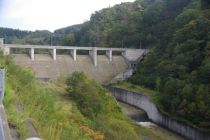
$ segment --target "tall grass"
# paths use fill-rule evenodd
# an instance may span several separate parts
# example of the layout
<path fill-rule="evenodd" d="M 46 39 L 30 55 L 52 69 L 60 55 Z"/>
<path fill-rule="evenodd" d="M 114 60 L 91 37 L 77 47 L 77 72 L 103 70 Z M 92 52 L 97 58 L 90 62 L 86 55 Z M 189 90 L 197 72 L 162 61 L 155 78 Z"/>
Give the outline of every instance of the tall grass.
<path fill-rule="evenodd" d="M 76 123 L 71 119 L 74 115 L 69 111 L 62 111 L 65 110 L 62 106 L 56 108 L 55 103 L 59 98 L 59 97 L 43 90 L 38 89 L 35 81 L 35 77 L 32 73 L 30 69 L 22 69 L 18 66 L 11 60 L 11 56 L 6 56 L 5 59 L 0 56 L 1 60 L 0 61 L 4 63 L 6 73 L 5 75 L 7 83 L 9 83 L 10 89 L 7 84 L 6 89 L 5 95 L 11 98 L 5 98 L 4 103 L 7 107 L 14 105 L 16 102 L 15 97 L 19 100 L 24 108 L 27 115 L 34 125 L 37 131 L 39 136 L 43 139 L 48 140 L 83 139 L 92 139 L 88 135 L 84 135 L 81 131 L 79 131 L 77 123 Z M 7 114 L 9 114 L 8 121 L 11 122 L 11 125 L 15 125 L 16 128 L 20 128 L 19 130 L 25 131 L 24 127 L 17 124 L 23 124 L 23 121 L 27 121 L 27 117 L 23 118 L 19 117 L 18 112 L 8 108 Z M 30 136 L 26 135 L 20 138 L 23 139 Z M 13 95 L 11 94 L 10 90 L 13 90 Z M 15 120 L 16 116 L 19 120 Z"/>
<path fill-rule="evenodd" d="M 26 124 L 27 120 L 27 115 L 26 113 L 22 113 L 18 111 L 15 107 L 15 106 L 18 102 L 17 97 L 14 92 L 11 88 L 10 84 L 9 84 L 6 79 L 5 84 L 5 96 L 3 102 L 4 105 L 6 109 L 7 121 L 8 119 L 9 126 L 15 128 L 19 133 L 21 139 L 25 139 L 29 137 L 30 137 L 29 128 Z"/>

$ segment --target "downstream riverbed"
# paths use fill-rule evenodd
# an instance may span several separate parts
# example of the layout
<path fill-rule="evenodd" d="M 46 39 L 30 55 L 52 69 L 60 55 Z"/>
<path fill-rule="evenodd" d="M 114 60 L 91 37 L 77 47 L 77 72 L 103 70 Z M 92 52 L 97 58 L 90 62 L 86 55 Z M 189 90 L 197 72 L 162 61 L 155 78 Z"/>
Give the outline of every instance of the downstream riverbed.
<path fill-rule="evenodd" d="M 152 131 L 152 132 L 162 136 L 163 137 L 167 140 L 186 140 L 186 139 L 170 131 L 155 124 L 151 122 L 150 123 L 147 115 L 146 112 L 137 108 L 131 106 L 127 104 L 123 103 L 119 101 L 116 102 L 118 102 L 120 107 L 121 107 L 122 112 L 128 117 L 129 117 L 135 121 L 139 124 L 145 127 L 146 127 Z"/>

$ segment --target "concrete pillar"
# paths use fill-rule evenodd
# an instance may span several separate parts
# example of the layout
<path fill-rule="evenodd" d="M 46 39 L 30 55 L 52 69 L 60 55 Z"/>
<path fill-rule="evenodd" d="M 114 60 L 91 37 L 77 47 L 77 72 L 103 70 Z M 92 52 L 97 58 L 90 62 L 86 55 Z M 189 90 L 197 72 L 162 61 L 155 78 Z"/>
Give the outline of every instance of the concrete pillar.
<path fill-rule="evenodd" d="M 4 55 L 9 55 L 10 53 L 10 48 L 6 47 L 4 47 Z"/>
<path fill-rule="evenodd" d="M 10 48 L 4 46 L 4 42 L 3 38 L 0 38 L 0 50 L 2 50 L 4 54 L 5 55 L 11 54 L 10 53 Z"/>
<path fill-rule="evenodd" d="M 93 61 L 95 68 L 97 65 L 97 47 L 93 47 L 93 49 L 89 51 L 89 55 L 90 55 Z"/>
<path fill-rule="evenodd" d="M 89 50 L 89 54 L 91 57 L 92 59 L 92 50 Z"/>
<path fill-rule="evenodd" d="M 32 61 L 34 61 L 34 48 L 30 48 L 29 51 L 30 56 Z"/>
<path fill-rule="evenodd" d="M 127 58 L 126 53 L 126 51 L 122 51 L 122 56 L 123 56 Z"/>
<path fill-rule="evenodd" d="M 53 58 L 53 60 L 56 60 L 56 49 L 52 49 L 51 52 L 51 54 Z"/>
<path fill-rule="evenodd" d="M 4 42 L 3 38 L 0 38 L 0 50 L 3 50 L 3 46 Z"/>
<path fill-rule="evenodd" d="M 74 61 L 76 61 L 76 49 L 73 50 L 72 49 L 70 53 L 73 58 Z"/>
<path fill-rule="evenodd" d="M 107 52 L 106 50 L 106 54 L 109 59 L 110 63 L 112 60 L 112 50 L 108 50 Z"/>

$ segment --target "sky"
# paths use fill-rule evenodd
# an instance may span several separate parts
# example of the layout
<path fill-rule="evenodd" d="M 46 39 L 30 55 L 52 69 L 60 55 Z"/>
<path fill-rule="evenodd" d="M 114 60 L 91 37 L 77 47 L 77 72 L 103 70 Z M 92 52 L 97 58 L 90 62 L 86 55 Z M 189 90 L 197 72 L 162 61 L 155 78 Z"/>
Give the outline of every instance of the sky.
<path fill-rule="evenodd" d="M 103 1 L 97 0 L 0 0 L 0 27 L 4 27 L 16 29 L 33 31 L 38 30 L 48 30 L 52 32 L 57 29 L 73 25 L 82 23 L 90 19 L 91 14 L 97 11 L 110 6 L 114 6 L 115 4 L 119 4 L 122 2 L 133 2 L 136 0 L 101 0 Z"/>

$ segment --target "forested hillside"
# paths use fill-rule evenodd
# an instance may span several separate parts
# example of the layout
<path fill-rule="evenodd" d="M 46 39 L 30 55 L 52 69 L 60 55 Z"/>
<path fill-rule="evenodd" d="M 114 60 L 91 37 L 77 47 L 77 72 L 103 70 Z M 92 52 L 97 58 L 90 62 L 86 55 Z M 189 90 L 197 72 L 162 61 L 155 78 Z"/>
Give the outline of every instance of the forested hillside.
<path fill-rule="evenodd" d="M 50 45 L 51 43 L 51 37 L 52 39 L 52 44 L 56 45 L 60 45 L 60 37 L 61 39 L 62 35 L 56 35 L 47 30 L 40 30 L 42 31 L 37 30 L 33 32 L 31 31 L 22 31 L 18 29 L 4 28 L 1 27 L 0 30 L 0 37 L 3 38 L 4 38 L 4 43 L 7 44 L 23 44 L 40 45 Z"/>
<path fill-rule="evenodd" d="M 134 84 L 140 85 L 158 90 L 162 93 L 159 98 L 159 102 L 162 106 L 164 111 L 168 112 L 171 116 L 175 116 L 179 119 L 193 125 L 198 128 L 210 132 L 210 55 L 210 2 L 206 0 L 198 1 L 200 0 L 192 0 L 182 4 L 183 1 L 179 1 L 180 6 L 187 4 L 187 6 L 181 10 L 176 5 L 171 3 L 171 9 L 166 6 L 162 9 L 168 9 L 167 12 L 163 10 L 155 10 L 154 14 L 160 15 L 157 18 L 163 17 L 163 15 L 167 13 L 166 19 L 168 18 L 171 20 L 163 20 L 155 24 L 155 19 L 150 21 L 147 25 L 151 26 L 155 25 L 158 32 L 150 33 L 158 39 L 154 46 L 143 62 L 138 65 L 138 69 L 136 75 L 129 80 Z M 157 8 L 160 1 L 156 1 L 146 9 L 153 5 Z M 173 11 L 177 9 L 180 14 L 176 15 Z M 169 15 L 174 15 L 170 19 Z M 168 1 L 165 1 L 167 5 Z M 164 14 L 159 14 L 161 12 Z"/>
<path fill-rule="evenodd" d="M 89 21 L 83 23 L 80 30 L 75 30 L 73 34 L 68 38 L 74 37 L 76 39 L 72 41 L 66 37 L 65 45 L 88 46 L 113 47 L 140 48 L 138 47 L 147 48 L 151 48 L 159 42 L 166 43 L 165 40 L 169 39 L 172 31 L 175 30 L 173 23 L 175 19 L 191 1 L 189 0 L 137 0 L 132 3 L 124 3 L 118 4 L 112 7 L 105 8 L 92 14 Z M 191 6 L 195 9 L 199 10 L 199 2 L 198 2 Z M 65 40 L 61 41 L 64 42 Z"/>
<path fill-rule="evenodd" d="M 22 31 L 18 29 L 4 28 L 0 27 L 0 38 L 4 38 L 5 45 L 6 44 L 22 44 L 41 45 L 61 45 L 61 38 L 66 35 L 73 33 L 74 30 L 79 30 L 81 26 L 80 24 L 76 25 L 75 25 L 59 29 L 55 30 L 54 33 L 49 32 L 51 31 L 45 30 L 37 30 L 33 32 L 31 31 Z"/>
<path fill-rule="evenodd" d="M 58 29 L 53 32 L 56 34 L 60 34 L 65 35 L 72 34 L 75 30 L 79 30 L 81 28 L 81 24 L 76 24 L 78 25 L 74 25 L 59 29 Z"/>
<path fill-rule="evenodd" d="M 0 38 L 4 38 L 4 43 L 7 44 L 20 44 L 41 45 L 52 45 L 57 46 L 62 44 L 66 45 L 63 43 L 61 43 L 61 39 L 64 38 L 66 38 L 66 36 L 72 33 L 73 33 L 74 30 L 76 30 L 80 29 L 80 25 L 75 25 L 55 30 L 54 34 L 47 30 L 37 30 L 33 32 L 31 31 L 22 31 L 18 29 L 4 28 L 1 27 L 0 30 Z M 26 49 L 13 48 L 11 51 L 13 52 L 20 53 L 25 53 L 27 52 Z M 41 49 L 43 50 L 35 50 L 35 53 L 49 53 L 49 50 L 45 50 Z M 59 50 L 58 52 L 60 52 Z"/>

